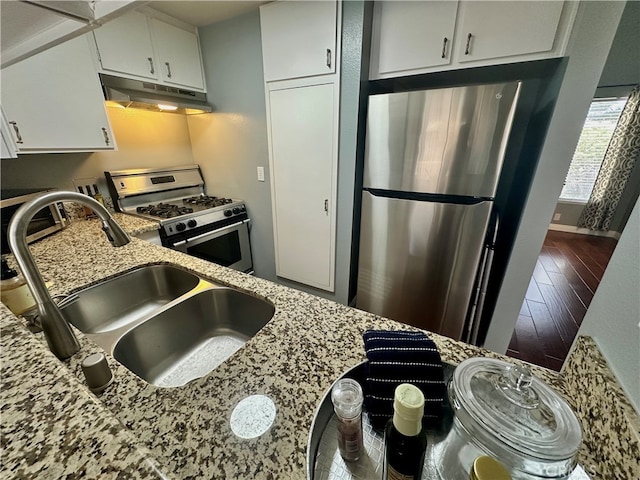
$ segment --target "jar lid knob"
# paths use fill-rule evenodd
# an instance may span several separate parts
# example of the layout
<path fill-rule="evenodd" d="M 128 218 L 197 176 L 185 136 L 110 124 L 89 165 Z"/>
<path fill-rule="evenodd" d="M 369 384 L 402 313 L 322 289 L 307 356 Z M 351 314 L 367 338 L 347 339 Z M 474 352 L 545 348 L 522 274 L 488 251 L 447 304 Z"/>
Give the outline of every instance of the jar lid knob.
<path fill-rule="evenodd" d="M 510 402 L 527 409 L 531 409 L 536 408 L 539 404 L 539 397 L 532 386 L 533 376 L 529 369 L 523 366 L 513 364 L 508 367 L 506 373 L 497 381 L 496 388 L 504 394 Z"/>

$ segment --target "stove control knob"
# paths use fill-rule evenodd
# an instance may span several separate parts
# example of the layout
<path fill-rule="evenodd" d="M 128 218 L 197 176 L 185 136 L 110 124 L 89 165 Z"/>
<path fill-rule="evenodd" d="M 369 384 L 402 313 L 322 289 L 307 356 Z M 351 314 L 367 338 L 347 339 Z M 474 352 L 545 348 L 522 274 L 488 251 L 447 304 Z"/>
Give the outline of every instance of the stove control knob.
<path fill-rule="evenodd" d="M 197 223 L 198 222 L 194 219 L 190 219 L 189 221 L 188 219 L 187 225 L 189 228 L 193 228 L 196 227 Z"/>
<path fill-rule="evenodd" d="M 180 232 L 185 230 L 186 226 L 184 223 L 180 222 L 181 223 L 176 224 L 176 227 L 175 225 L 176 230 Z"/>
<path fill-rule="evenodd" d="M 233 210 L 233 214 L 237 214 L 236 215 L 240 213 L 241 211 L 239 207 L 234 207 Z"/>
<path fill-rule="evenodd" d="M 227 217 L 233 216 L 231 215 L 233 214 L 232 211 L 230 209 L 228 209 L 224 211 L 224 216 Z"/>
<path fill-rule="evenodd" d="M 246 208 L 243 204 L 240 208 L 241 213 L 242 212 L 246 212 Z"/>

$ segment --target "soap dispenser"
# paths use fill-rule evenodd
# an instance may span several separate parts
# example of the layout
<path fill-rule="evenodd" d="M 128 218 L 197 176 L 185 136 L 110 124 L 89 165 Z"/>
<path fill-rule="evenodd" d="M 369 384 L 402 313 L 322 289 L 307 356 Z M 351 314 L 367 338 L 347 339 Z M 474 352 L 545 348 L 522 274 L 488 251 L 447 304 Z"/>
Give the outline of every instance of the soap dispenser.
<path fill-rule="evenodd" d="M 35 306 L 35 301 L 27 284 L 24 278 L 20 275 L 14 269 L 10 268 L 6 259 L 2 257 L 1 261 L 0 280 L 0 293 L 1 301 L 16 315 L 20 315 L 27 311 Z"/>

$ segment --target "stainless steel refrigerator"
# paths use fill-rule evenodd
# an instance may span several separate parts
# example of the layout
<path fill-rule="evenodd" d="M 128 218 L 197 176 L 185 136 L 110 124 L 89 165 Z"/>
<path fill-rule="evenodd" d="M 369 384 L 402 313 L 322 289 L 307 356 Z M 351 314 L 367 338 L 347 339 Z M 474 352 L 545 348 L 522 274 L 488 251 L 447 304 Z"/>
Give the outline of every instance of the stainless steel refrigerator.
<path fill-rule="evenodd" d="M 520 88 L 519 82 L 513 82 L 374 95 L 369 96 L 362 203 L 356 306 L 364 310 L 457 339 L 472 341 L 482 306 L 482 295 L 492 257 L 492 246 L 498 222 L 493 203 Z"/>

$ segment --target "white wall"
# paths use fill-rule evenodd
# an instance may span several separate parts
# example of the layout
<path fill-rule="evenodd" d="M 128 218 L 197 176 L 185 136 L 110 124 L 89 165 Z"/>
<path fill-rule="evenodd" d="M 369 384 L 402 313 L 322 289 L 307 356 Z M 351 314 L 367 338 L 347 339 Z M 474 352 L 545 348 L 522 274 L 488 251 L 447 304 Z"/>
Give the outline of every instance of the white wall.
<path fill-rule="evenodd" d="M 525 294 L 559 196 L 592 98 L 597 86 L 626 2 L 608 1 L 588 1 L 581 3 L 568 48 L 569 61 L 547 136 L 518 232 L 491 323 L 484 347 L 502 354 L 507 350 Z"/>
<path fill-rule="evenodd" d="M 199 29 L 200 40 L 207 87 L 207 99 L 214 107 L 213 114 L 202 116 L 191 116 L 188 120 L 194 159 L 201 167 L 208 193 L 212 195 L 240 198 L 245 201 L 251 221 L 251 238 L 254 267 L 257 276 L 275 281 L 275 268 L 267 137 L 259 11 L 255 11 Z M 257 180 L 256 166 L 262 166 L 265 170 L 265 183 Z"/>
<path fill-rule="evenodd" d="M 601 282 L 596 292 L 577 335 L 587 335 L 593 337 L 637 410 L 640 412 L 640 201 L 637 201 L 624 231 L 611 258 Z"/>

